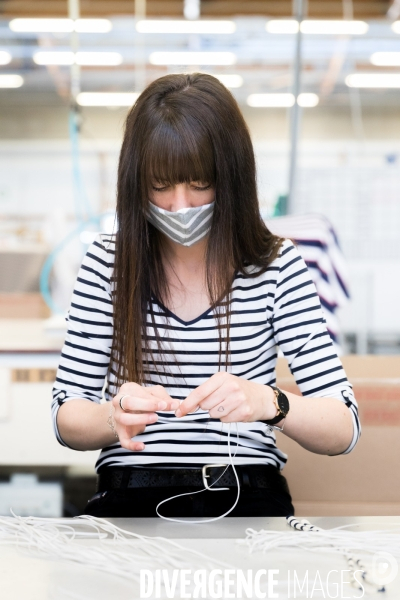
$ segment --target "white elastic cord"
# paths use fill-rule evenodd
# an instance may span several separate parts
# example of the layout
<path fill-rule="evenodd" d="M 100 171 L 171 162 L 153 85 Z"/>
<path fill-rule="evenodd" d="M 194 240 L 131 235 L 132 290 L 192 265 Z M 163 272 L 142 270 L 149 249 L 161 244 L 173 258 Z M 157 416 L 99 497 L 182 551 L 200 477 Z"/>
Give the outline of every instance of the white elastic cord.
<path fill-rule="evenodd" d="M 230 440 L 231 422 L 228 425 L 228 450 L 230 462 L 237 482 L 237 496 L 234 504 L 228 511 L 218 517 L 201 519 L 201 520 L 180 519 L 163 516 L 158 510 L 161 505 L 179 497 L 201 493 L 208 490 L 206 488 L 193 492 L 183 493 L 166 499 L 162 501 L 157 505 L 156 510 L 157 515 L 161 518 L 168 521 L 183 523 L 188 523 L 197 524 L 213 522 L 222 519 L 233 511 L 239 501 L 240 493 L 240 483 L 233 461 L 233 459 L 236 455 L 239 444 L 239 436 L 237 423 L 235 423 L 236 427 L 236 436 L 237 440 L 236 445 L 236 450 L 234 455 L 232 458 Z M 209 486 L 210 488 L 216 484 L 226 471 L 229 465 L 228 465 L 223 472 L 214 483 Z M 213 491 L 218 491 L 217 489 Z"/>
<path fill-rule="evenodd" d="M 355 554 L 372 556 L 379 552 L 391 553 L 398 560 L 400 556 L 400 532 L 398 523 L 388 524 L 393 526 L 393 530 L 379 531 L 346 531 L 352 527 L 358 527 L 358 524 L 351 524 L 327 530 L 318 528 L 305 519 L 300 520 L 290 515 L 286 521 L 292 528 L 301 532 L 300 534 L 294 531 L 290 533 L 267 530 L 256 531 L 250 528 L 246 530 L 246 543 L 251 553 L 257 551 L 267 552 L 276 549 L 291 549 L 295 548 L 318 553 L 334 553 L 344 556 L 352 574 L 352 586 L 361 589 L 355 577 L 355 571 L 360 571 L 362 583 L 374 587 L 373 591 L 384 592 L 385 586 L 374 580 L 368 574 L 360 558 L 356 557 Z"/>

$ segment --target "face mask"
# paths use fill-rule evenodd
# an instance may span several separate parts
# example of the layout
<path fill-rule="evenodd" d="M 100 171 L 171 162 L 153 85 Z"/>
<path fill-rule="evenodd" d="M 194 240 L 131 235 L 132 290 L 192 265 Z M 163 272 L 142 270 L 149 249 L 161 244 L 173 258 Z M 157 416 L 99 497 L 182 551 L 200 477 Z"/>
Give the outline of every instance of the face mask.
<path fill-rule="evenodd" d="M 211 228 L 211 224 L 214 207 L 215 202 L 198 207 L 181 209 L 175 212 L 171 212 L 160 208 L 150 202 L 147 215 L 148 220 L 160 231 L 166 235 L 172 240 L 182 245 L 189 247 L 193 245 L 207 235 Z"/>

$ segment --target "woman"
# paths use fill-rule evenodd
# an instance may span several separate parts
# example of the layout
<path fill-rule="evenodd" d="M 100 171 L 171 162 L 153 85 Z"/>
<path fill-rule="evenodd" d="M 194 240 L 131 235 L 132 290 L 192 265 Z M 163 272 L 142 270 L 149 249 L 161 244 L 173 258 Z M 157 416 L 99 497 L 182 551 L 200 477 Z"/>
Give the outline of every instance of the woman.
<path fill-rule="evenodd" d="M 319 300 L 305 265 L 292 242 L 275 237 L 261 220 L 257 198 L 254 153 L 246 125 L 234 98 L 216 78 L 203 74 L 165 76 L 149 85 L 128 114 L 119 164 L 117 210 L 119 228 L 116 236 L 100 235 L 88 251 L 79 273 L 68 318 L 68 331 L 54 389 L 53 416 L 57 441 L 76 450 L 102 449 L 97 464 L 98 492 L 89 502 L 84 512 L 104 517 L 155 516 L 157 504 L 169 497 L 186 494 L 160 506 L 162 516 L 219 516 L 234 504 L 238 486 L 231 467 L 209 465 L 229 465 L 231 450 L 241 485 L 240 500 L 230 516 L 266 516 L 294 514 L 285 478 L 280 474 L 287 457 L 275 445 L 274 426 L 312 452 L 332 455 L 349 452 L 356 444 L 360 432 L 355 398 L 326 330 Z M 275 389 L 275 368 L 278 344 L 287 359 L 303 396 Z M 216 493 L 198 492 L 210 484 Z M 105 403 L 100 403 L 105 378 Z"/>

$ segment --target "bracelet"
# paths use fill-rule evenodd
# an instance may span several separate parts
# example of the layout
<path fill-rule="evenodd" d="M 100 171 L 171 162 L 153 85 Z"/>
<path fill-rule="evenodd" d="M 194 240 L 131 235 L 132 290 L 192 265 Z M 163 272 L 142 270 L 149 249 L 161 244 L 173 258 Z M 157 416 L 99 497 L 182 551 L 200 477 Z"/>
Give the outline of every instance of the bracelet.
<path fill-rule="evenodd" d="M 270 425 L 271 429 L 277 430 L 283 432 L 284 427 L 286 420 L 286 416 L 282 418 L 283 423 L 281 427 L 275 425 L 271 426 Z"/>
<path fill-rule="evenodd" d="M 110 402 L 110 411 L 108 419 L 107 418 L 107 423 L 110 428 L 113 432 L 116 438 L 119 439 L 119 437 L 115 429 L 114 411 L 114 408 L 111 401 Z"/>

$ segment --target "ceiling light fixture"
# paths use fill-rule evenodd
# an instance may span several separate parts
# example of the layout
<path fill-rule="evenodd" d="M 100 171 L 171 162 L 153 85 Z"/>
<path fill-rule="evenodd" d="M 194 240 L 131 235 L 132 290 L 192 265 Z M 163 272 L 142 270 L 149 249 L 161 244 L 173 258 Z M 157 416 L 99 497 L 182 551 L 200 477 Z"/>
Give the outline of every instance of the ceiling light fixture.
<path fill-rule="evenodd" d="M 150 54 L 149 62 L 154 65 L 231 65 L 235 64 L 237 59 L 235 54 L 231 52 L 192 52 L 154 52 Z"/>
<path fill-rule="evenodd" d="M 400 34 L 400 21 L 396 21 L 392 23 L 391 27 L 393 31 L 394 32 Z"/>
<path fill-rule="evenodd" d="M 305 108 L 317 106 L 319 102 L 319 98 L 317 94 L 313 93 L 300 93 L 297 100 L 298 105 Z"/>
<path fill-rule="evenodd" d="M 76 64 L 83 66 L 116 66 L 121 64 L 123 60 L 122 55 L 117 52 L 92 52 L 78 51 L 75 56 Z"/>
<path fill-rule="evenodd" d="M 294 105 L 294 98 L 293 94 L 289 93 L 256 93 L 248 96 L 247 100 L 247 104 L 252 107 L 266 107 L 270 108 L 279 107 L 290 107 Z"/>
<path fill-rule="evenodd" d="M 55 65 L 66 66 L 74 64 L 75 60 L 75 56 L 73 52 L 69 51 L 58 51 L 54 52 L 46 51 L 36 52 L 33 56 L 33 60 L 36 64 L 41 65 Z"/>
<path fill-rule="evenodd" d="M 361 73 L 363 74 L 350 74 L 345 78 L 345 82 L 348 87 L 367 88 L 400 88 L 400 74 L 386 73 L 375 73 L 367 74 Z"/>
<path fill-rule="evenodd" d="M 66 18 L 17 18 L 9 21 L 9 28 L 13 31 L 17 32 L 38 33 L 66 33 L 75 31 L 89 33 L 104 33 L 109 32 L 112 28 L 112 23 L 107 19 L 77 19 L 76 21 Z"/>
<path fill-rule="evenodd" d="M 134 104 L 139 96 L 139 93 L 131 92 L 80 92 L 77 97 L 77 103 L 82 106 L 103 107 L 128 107 Z"/>
<path fill-rule="evenodd" d="M 295 102 L 293 93 L 266 93 L 264 94 L 251 94 L 247 99 L 247 104 L 252 107 L 278 108 L 277 107 L 283 108 L 292 107 Z M 305 108 L 308 107 L 314 107 L 318 105 L 319 101 L 318 95 L 313 93 L 300 93 L 297 100 L 298 105 Z"/>
<path fill-rule="evenodd" d="M 22 86 L 24 82 L 23 78 L 19 75 L 15 74 L 0 74 L 0 88 L 18 88 Z"/>
<path fill-rule="evenodd" d="M 299 27 L 298 21 L 291 19 L 273 19 L 266 22 L 266 29 L 269 33 L 278 34 L 293 34 L 298 33 Z"/>
<path fill-rule="evenodd" d="M 320 35 L 360 35 L 364 34 L 368 31 L 369 27 L 367 23 L 363 21 L 329 20 L 303 20 L 300 26 L 302 33 Z M 299 27 L 298 21 L 291 19 L 273 19 L 266 22 L 266 29 L 269 33 L 280 34 L 293 34 L 298 33 Z"/>
<path fill-rule="evenodd" d="M 114 52 L 77 52 L 76 54 L 70 51 L 61 51 L 55 52 L 45 51 L 41 51 L 34 54 L 33 59 L 36 64 L 41 65 L 55 65 L 66 66 L 76 64 L 83 66 L 115 66 L 121 64 L 123 59 L 120 53 Z"/>
<path fill-rule="evenodd" d="M 237 74 L 216 74 L 212 73 L 211 75 L 218 79 L 220 82 L 228 88 L 238 88 L 242 86 L 243 84 L 243 77 Z"/>
<path fill-rule="evenodd" d="M 304 20 L 300 27 L 302 32 L 306 34 L 339 35 L 362 35 L 368 32 L 369 26 L 365 21 L 346 20 Z"/>
<path fill-rule="evenodd" d="M 136 30 L 140 33 L 152 33 L 165 34 L 169 33 L 176 34 L 230 34 L 236 32 L 236 25 L 233 21 L 221 20 L 198 20 L 194 21 L 180 20 L 141 20 L 136 23 Z"/>
<path fill-rule="evenodd" d="M 0 51 L 0 65 L 5 65 L 10 63 L 12 59 L 12 57 L 10 53 L 6 51 Z"/>
<path fill-rule="evenodd" d="M 370 59 L 371 63 L 377 66 L 400 66 L 400 52 L 376 52 L 371 55 Z"/>

